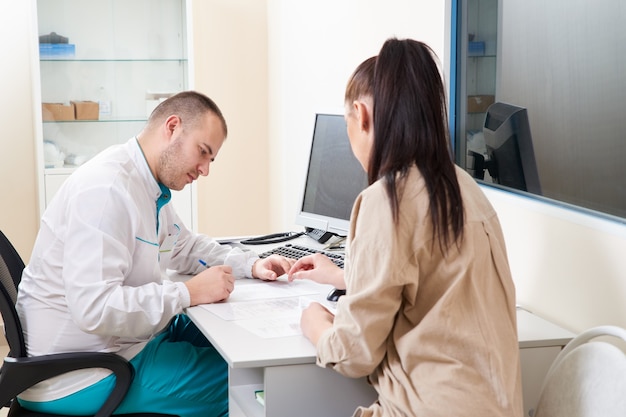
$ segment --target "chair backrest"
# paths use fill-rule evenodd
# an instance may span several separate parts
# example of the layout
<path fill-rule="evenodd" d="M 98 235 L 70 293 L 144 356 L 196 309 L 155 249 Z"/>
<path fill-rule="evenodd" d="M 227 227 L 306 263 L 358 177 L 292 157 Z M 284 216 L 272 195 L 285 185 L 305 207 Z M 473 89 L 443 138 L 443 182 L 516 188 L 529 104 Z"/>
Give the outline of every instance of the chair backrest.
<path fill-rule="evenodd" d="M 17 297 L 17 289 L 21 278 L 22 272 L 25 266 L 21 258 L 13 246 L 3 233 L 0 230 L 0 312 L 3 319 L 5 330 L 5 335 L 10 349 L 9 356 L 14 357 L 25 357 L 26 353 L 25 344 L 21 324 L 15 308 L 15 304 Z"/>
<path fill-rule="evenodd" d="M 533 417 L 579 417 L 596 416 L 609 417 L 626 416 L 626 353 L 623 349 L 626 341 L 626 330 L 615 326 L 601 326 L 587 330 L 576 337 L 560 352 L 547 373 Z"/>

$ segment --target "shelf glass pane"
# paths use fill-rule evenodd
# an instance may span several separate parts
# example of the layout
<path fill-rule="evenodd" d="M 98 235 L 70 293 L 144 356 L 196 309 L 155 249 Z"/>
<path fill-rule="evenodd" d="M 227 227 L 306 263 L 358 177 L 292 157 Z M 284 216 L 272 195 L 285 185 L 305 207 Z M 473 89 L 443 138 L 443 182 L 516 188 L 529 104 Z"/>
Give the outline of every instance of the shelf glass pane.
<path fill-rule="evenodd" d="M 77 63 L 92 62 L 102 62 L 106 63 L 125 62 L 186 62 L 189 61 L 185 58 L 174 58 L 152 59 L 99 59 L 95 58 L 91 59 L 85 59 L 63 58 L 44 58 L 39 60 L 42 62 L 60 62 L 64 63 L 71 62 Z"/>
<path fill-rule="evenodd" d="M 69 107 L 71 102 L 89 101 L 98 103 L 99 114 L 89 120 L 64 120 L 42 121 L 44 148 L 55 158 L 53 166 L 63 165 L 59 158 L 66 156 L 65 165 L 73 165 L 75 161 L 84 161 L 111 145 L 124 142 L 142 129 L 151 111 L 163 98 L 188 88 L 189 67 L 186 24 L 186 2 L 182 0 L 102 0 L 98 2 L 86 2 L 82 0 L 37 0 L 38 35 L 43 38 L 40 48 L 41 103 L 59 103 Z M 53 32 L 66 40 L 68 44 L 46 44 Z M 52 117 L 72 119 L 72 112 L 66 107 Z M 50 106 L 46 106 L 46 116 L 50 117 Z"/>

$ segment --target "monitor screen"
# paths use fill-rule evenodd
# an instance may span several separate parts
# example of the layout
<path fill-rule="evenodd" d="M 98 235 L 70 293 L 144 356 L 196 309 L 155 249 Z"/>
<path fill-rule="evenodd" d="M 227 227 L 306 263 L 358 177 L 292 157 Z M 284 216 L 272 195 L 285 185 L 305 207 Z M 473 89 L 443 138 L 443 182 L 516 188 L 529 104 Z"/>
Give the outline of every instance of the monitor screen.
<path fill-rule="evenodd" d="M 533 146 L 527 110 L 521 107 L 505 103 L 498 102 L 493 104 L 488 108 L 483 129 L 484 139 L 487 151 L 487 160 L 485 164 L 494 183 L 524 191 L 540 194 L 541 190 Z"/>
<path fill-rule="evenodd" d="M 296 224 L 303 226 L 308 229 L 316 229 L 321 231 L 335 233 L 343 236 L 347 235 L 352 207 L 356 198 L 361 191 L 367 187 L 367 175 L 352 152 L 347 134 L 346 124 L 343 114 L 317 113 L 315 117 L 312 141 L 308 164 L 308 169 L 304 187 L 301 207 L 296 217 Z"/>

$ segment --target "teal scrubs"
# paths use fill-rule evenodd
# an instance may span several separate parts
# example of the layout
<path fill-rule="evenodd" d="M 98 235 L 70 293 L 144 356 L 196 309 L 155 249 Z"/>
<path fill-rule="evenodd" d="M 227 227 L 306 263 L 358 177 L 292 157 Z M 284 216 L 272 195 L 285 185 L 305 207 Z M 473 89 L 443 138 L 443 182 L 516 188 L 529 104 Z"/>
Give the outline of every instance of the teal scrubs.
<path fill-rule="evenodd" d="M 178 315 L 173 319 L 168 327 L 147 344 L 143 350 L 130 361 L 135 370 L 135 376 L 127 394 L 114 414 L 157 412 L 185 417 L 228 416 L 228 368 L 221 356 L 186 315 Z M 55 414 L 72 415 L 94 415 L 114 387 L 115 377 L 111 375 L 93 385 L 68 396 L 48 402 L 34 402 L 19 400 L 22 407 L 35 411 Z"/>

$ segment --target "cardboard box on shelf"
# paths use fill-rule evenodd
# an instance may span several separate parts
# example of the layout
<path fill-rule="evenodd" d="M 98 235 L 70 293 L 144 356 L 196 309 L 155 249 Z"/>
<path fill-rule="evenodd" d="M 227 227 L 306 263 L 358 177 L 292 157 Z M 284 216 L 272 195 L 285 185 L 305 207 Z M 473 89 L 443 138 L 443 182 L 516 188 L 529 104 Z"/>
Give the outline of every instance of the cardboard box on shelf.
<path fill-rule="evenodd" d="M 68 105 L 61 103 L 42 103 L 42 115 L 44 121 L 60 121 L 75 120 L 75 116 L 74 105 L 71 103 Z"/>
<path fill-rule="evenodd" d="M 470 113 L 477 113 L 486 112 L 489 106 L 494 103 L 495 99 L 495 95 L 468 95 L 467 112 Z"/>
<path fill-rule="evenodd" d="M 71 101 L 71 104 L 73 104 L 75 109 L 75 120 L 99 120 L 99 106 L 97 102 L 91 101 Z"/>

